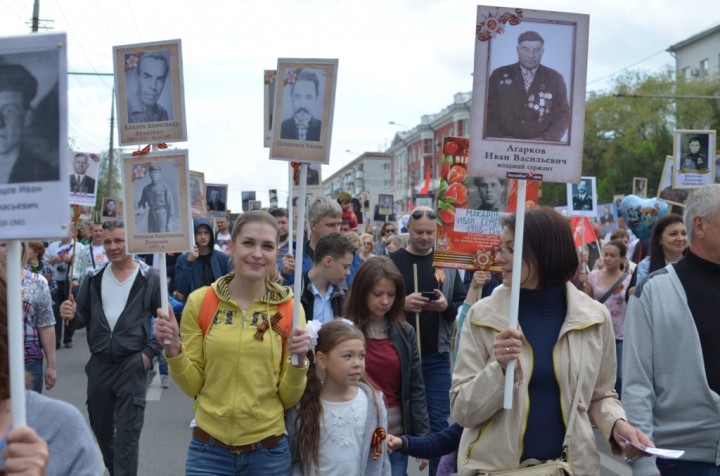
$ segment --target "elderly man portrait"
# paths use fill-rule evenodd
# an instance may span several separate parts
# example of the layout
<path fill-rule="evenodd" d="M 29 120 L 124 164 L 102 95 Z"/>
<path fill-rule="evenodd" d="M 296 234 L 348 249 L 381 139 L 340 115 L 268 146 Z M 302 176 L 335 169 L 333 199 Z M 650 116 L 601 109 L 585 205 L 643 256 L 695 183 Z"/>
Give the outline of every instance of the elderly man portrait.
<path fill-rule="evenodd" d="M 281 139 L 303 140 L 310 141 L 320 141 L 320 135 L 322 124 L 321 120 L 314 117 L 313 112 L 317 106 L 320 93 L 319 88 L 319 80 L 316 74 L 306 71 L 301 71 L 297 76 L 295 81 L 291 86 L 290 93 L 293 115 L 282 122 L 280 135 Z"/>
<path fill-rule="evenodd" d="M 589 182 L 586 180 L 581 180 L 577 187 L 577 193 L 573 195 L 573 208 L 572 206 L 573 211 L 588 211 L 593 209 L 593 199 L 591 193 L 591 188 Z"/>
<path fill-rule="evenodd" d="M 74 173 L 70 175 L 70 191 L 73 192 L 88 193 L 92 194 L 95 190 L 95 179 L 87 174 L 90 163 L 90 159 L 88 155 L 83 153 L 76 153 L 73 158 L 73 165 Z"/>
<path fill-rule="evenodd" d="M 0 184 L 46 181 L 54 181 L 59 179 L 59 163 L 47 161 L 27 148 L 26 144 L 28 132 L 33 122 L 33 111 L 30 103 L 36 96 L 38 88 L 38 83 L 35 77 L 23 66 L 14 64 L 0 64 Z"/>
<path fill-rule="evenodd" d="M 225 202 L 221 198 L 221 193 L 220 189 L 215 188 L 211 188 L 208 193 L 209 197 L 207 203 L 208 210 L 215 211 L 226 211 L 226 206 Z"/>
<path fill-rule="evenodd" d="M 536 31 L 526 31 L 519 35 L 516 49 L 519 60 L 515 63 L 497 68 L 491 73 L 488 86 L 485 136 L 495 138 L 525 139 L 529 140 L 559 142 L 563 140 L 570 123 L 570 108 L 565 80 L 559 72 L 540 63 L 544 53 L 545 39 Z"/>
<path fill-rule="evenodd" d="M 136 90 L 128 93 L 127 103 L 128 115 L 128 123 L 139 123 L 163 121 L 167 121 L 172 119 L 171 115 L 158 101 L 163 91 L 169 72 L 169 62 L 166 56 L 158 51 L 141 55 L 135 68 L 136 74 Z"/>

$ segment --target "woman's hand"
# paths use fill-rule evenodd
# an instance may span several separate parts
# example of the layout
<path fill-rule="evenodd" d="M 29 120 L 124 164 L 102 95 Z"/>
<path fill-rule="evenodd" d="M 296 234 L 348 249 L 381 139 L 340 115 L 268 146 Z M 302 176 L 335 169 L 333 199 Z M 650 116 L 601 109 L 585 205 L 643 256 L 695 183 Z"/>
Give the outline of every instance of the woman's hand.
<path fill-rule="evenodd" d="M 625 458 L 635 458 L 648 455 L 632 445 L 642 445 L 648 447 L 656 447 L 651 439 L 642 432 L 623 420 L 617 420 L 613 426 L 612 433 L 612 437 L 623 450 Z"/>
<path fill-rule="evenodd" d="M 301 368 L 305 366 L 305 360 L 310 347 L 310 336 L 305 329 L 294 328 L 288 341 L 288 352 L 292 355 L 298 355 L 298 363 L 297 367 Z"/>
<path fill-rule="evenodd" d="M 5 450 L 5 465 L 4 469 L 8 476 L 16 475 L 31 476 L 45 476 L 47 473 L 47 468 L 49 456 L 48 444 L 31 428 L 26 426 L 22 426 L 12 429 L 7 436 L 7 446 Z"/>
<path fill-rule="evenodd" d="M 495 358 L 501 366 L 504 371 L 508 363 L 511 361 L 519 359 L 522 342 L 522 334 L 518 329 L 512 328 L 508 328 L 496 335 L 493 347 L 493 351 Z"/>
<path fill-rule="evenodd" d="M 168 304 L 167 312 L 161 308 L 156 309 L 156 314 L 157 318 L 154 322 L 154 334 L 157 340 L 163 344 L 166 356 L 172 358 L 180 354 L 181 344 L 179 336 L 179 327 L 173 311 L 172 306 Z"/>
<path fill-rule="evenodd" d="M 396 451 L 402 447 L 402 439 L 396 436 L 387 433 L 386 441 L 389 455 L 393 453 L 392 452 Z"/>

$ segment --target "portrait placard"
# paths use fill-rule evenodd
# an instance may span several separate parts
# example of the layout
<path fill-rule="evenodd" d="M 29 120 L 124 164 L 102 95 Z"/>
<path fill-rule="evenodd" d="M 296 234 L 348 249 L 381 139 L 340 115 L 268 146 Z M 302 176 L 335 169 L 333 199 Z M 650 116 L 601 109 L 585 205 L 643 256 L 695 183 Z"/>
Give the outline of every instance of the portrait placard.
<path fill-rule="evenodd" d="M 581 177 L 583 144 L 589 15 L 488 6 L 478 6 L 476 33 L 469 172 L 473 176 L 540 180 L 548 182 L 577 182 Z"/>
<path fill-rule="evenodd" d="M 421 206 L 425 206 L 431 208 L 435 208 L 435 198 L 434 194 L 415 194 L 413 198 L 413 203 L 415 207 Z"/>
<path fill-rule="evenodd" d="M 259 200 L 250 200 L 249 203 L 249 210 L 252 211 L 257 211 L 261 210 L 262 206 L 262 202 Z"/>
<path fill-rule="evenodd" d="M 596 181 L 596 177 L 582 177 L 578 184 L 567 184 L 567 192 L 568 214 L 571 216 L 581 216 L 595 218 L 598 214 Z"/>
<path fill-rule="evenodd" d="M 617 210 L 613 202 L 599 204 L 599 212 L 598 216 L 603 236 L 607 235 L 618 228 L 617 218 L 618 216 Z"/>
<path fill-rule="evenodd" d="M 102 202 L 102 208 L 100 218 L 101 222 L 116 220 L 119 218 L 123 218 L 119 201 L 116 197 L 103 197 Z"/>
<path fill-rule="evenodd" d="M 95 153 L 70 151 L 68 154 L 70 174 L 69 176 L 70 196 L 70 203 L 78 205 L 94 207 L 96 203 L 98 179 L 100 164 L 100 157 Z"/>
<path fill-rule="evenodd" d="M 184 149 L 138 156 L 123 153 L 123 165 L 122 172 L 126 222 L 126 245 L 128 253 L 183 252 L 190 250 L 195 236 L 191 233 L 192 225 L 190 199 L 188 191 L 189 179 L 188 162 L 188 152 Z"/>
<path fill-rule="evenodd" d="M 249 211 L 249 202 L 256 199 L 256 192 L 254 191 L 243 191 L 241 193 L 242 211 L 245 212 Z"/>
<path fill-rule="evenodd" d="M 206 188 L 205 184 L 204 173 L 202 172 L 189 170 L 189 195 L 191 206 L 192 218 L 207 218 L 208 216 L 205 192 Z"/>
<path fill-rule="evenodd" d="M 270 189 L 269 192 L 269 204 L 271 208 L 275 208 L 278 207 L 278 196 L 277 189 Z"/>
<path fill-rule="evenodd" d="M 276 70 L 264 70 L 264 104 L 263 117 L 264 147 L 269 148 L 272 140 L 272 129 L 273 115 L 277 74 Z"/>
<path fill-rule="evenodd" d="M 182 64 L 181 39 L 156 42 L 118 46 L 113 47 L 114 69 L 116 96 L 119 145 L 143 144 L 187 141 Z"/>
<path fill-rule="evenodd" d="M 716 149 L 716 130 L 674 130 L 674 149 L 673 188 L 678 189 L 693 189 L 714 183 L 715 179 L 715 162 L 712 158 Z"/>
<path fill-rule="evenodd" d="M 0 153 L 3 157 L 3 166 L 0 171 L 0 239 L 43 239 L 68 235 L 70 223 L 67 147 L 67 46 L 65 34 L 36 34 L 0 38 L 0 118 L 2 122 L 0 129 Z"/>
<path fill-rule="evenodd" d="M 389 216 L 393 214 L 393 202 L 394 198 L 392 194 L 379 194 L 378 199 L 378 214 L 382 216 Z"/>
<path fill-rule="evenodd" d="M 641 198 L 647 198 L 647 178 L 643 177 L 633 177 L 633 189 L 632 193 L 637 196 Z"/>
<path fill-rule="evenodd" d="M 673 172 L 674 156 L 668 155 L 666 158 L 661 179 L 658 188 L 657 198 L 670 204 L 684 207 L 687 200 L 690 194 L 690 191 L 686 189 L 677 189 L 673 188 L 672 183 Z"/>
<path fill-rule="evenodd" d="M 226 216 L 227 212 L 227 204 L 228 184 L 207 184 L 206 186 L 207 208 L 209 217 L 219 217 Z"/>
<path fill-rule="evenodd" d="M 277 69 L 277 82 L 272 127 L 272 140 L 270 146 L 270 158 L 290 161 L 328 163 L 329 159 L 338 65 L 338 59 L 279 59 Z"/>

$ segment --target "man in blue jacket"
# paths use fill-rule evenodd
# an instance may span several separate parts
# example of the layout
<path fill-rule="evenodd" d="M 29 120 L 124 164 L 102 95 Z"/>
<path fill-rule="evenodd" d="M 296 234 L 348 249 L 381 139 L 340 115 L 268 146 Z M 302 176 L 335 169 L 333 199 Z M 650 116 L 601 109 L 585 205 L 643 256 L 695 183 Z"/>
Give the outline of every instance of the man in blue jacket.
<path fill-rule="evenodd" d="M 175 297 L 185 302 L 191 292 L 201 287 L 209 285 L 222 276 L 229 272 L 229 258 L 227 254 L 215 249 L 214 236 L 210 222 L 203 218 L 198 218 L 194 220 L 195 241 L 196 245 L 192 251 L 182 254 L 177 260 L 175 267 Z"/>

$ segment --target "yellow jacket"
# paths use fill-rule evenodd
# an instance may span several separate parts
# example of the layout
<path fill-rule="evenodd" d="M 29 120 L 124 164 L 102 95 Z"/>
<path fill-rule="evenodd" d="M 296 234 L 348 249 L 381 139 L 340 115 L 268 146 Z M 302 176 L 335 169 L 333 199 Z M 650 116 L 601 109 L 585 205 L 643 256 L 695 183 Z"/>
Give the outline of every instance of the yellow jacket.
<path fill-rule="evenodd" d="M 508 326 L 510 288 L 504 286 L 489 297 L 478 302 L 471 308 L 462 331 L 458 356 L 454 368 L 450 393 L 452 415 L 464 428 L 458 452 L 458 475 L 476 475 L 480 469 L 487 471 L 518 468 L 523 450 L 522 446 L 529 408 L 528 384 L 533 365 L 533 352 L 528 342 L 524 339 L 516 371 L 512 410 L 503 410 L 505 374 L 493 354 L 494 337 Z M 616 375 L 616 363 L 614 331 L 609 313 L 604 306 L 568 284 L 566 284 L 567 314 L 553 351 L 554 370 L 560 390 L 563 419 L 567 423 L 579 375 L 581 334 L 585 334 L 584 343 L 586 350 L 584 365 L 586 373 L 567 456 L 575 474 L 587 476 L 600 474 L 600 463 L 592 426 L 593 423 L 616 452 L 620 449 L 611 437 L 612 426 L 619 419 L 625 419 L 625 414 L 614 390 Z"/>
<path fill-rule="evenodd" d="M 182 341 L 181 352 L 177 357 L 167 359 L 172 378 L 186 394 L 196 398 L 195 417 L 198 426 L 215 438 L 229 445 L 241 445 L 255 443 L 267 437 L 285 433 L 284 411 L 297 403 L 304 392 L 307 368 L 297 368 L 292 366 L 287 355 L 283 358 L 282 337 L 269 326 L 260 340 L 255 336 L 259 324 L 270 319 L 277 311 L 277 305 L 292 298 L 293 294 L 290 288 L 273 283 L 267 294 L 252 304 L 245 314 L 230 298 L 228 285 L 235 274 L 231 273 L 211 284 L 220 299 L 213 323 L 204 339 L 198 323 L 201 306 L 207 287 L 203 287 L 191 293 L 182 314 L 181 331 Z M 301 308 L 301 328 L 306 325 Z"/>

